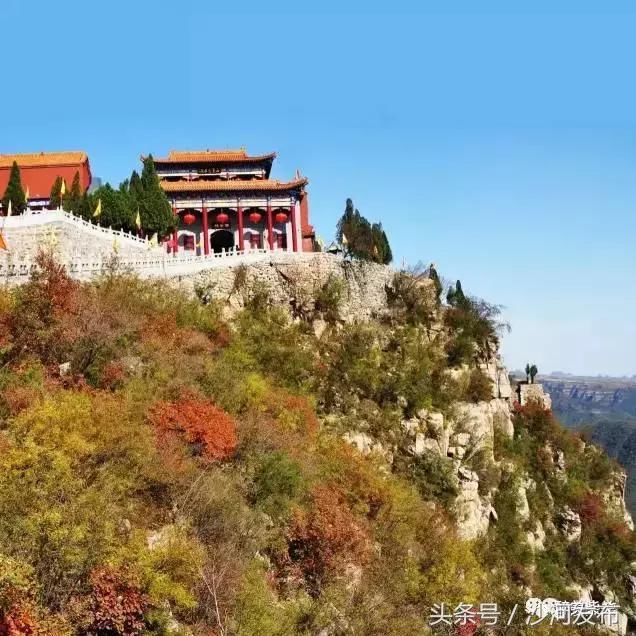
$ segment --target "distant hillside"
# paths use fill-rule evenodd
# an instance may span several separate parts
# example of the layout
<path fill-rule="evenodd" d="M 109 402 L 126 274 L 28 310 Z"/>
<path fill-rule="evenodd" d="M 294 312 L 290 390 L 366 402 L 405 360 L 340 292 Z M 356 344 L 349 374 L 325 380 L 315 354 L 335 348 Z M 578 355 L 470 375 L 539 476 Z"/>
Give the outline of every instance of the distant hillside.
<path fill-rule="evenodd" d="M 626 501 L 628 507 L 632 513 L 636 510 L 636 379 L 618 378 L 578 377 L 559 374 L 540 378 L 541 382 L 552 398 L 553 410 L 562 423 L 571 428 L 588 430 L 593 440 L 604 448 L 609 455 L 625 467 L 628 474 Z"/>
<path fill-rule="evenodd" d="M 564 424 L 577 426 L 583 423 L 592 423 L 600 417 L 606 419 L 608 415 L 616 416 L 620 419 L 626 417 L 636 417 L 636 380 L 619 378 L 591 378 L 570 376 L 562 377 L 547 376 L 541 378 L 541 382 L 550 394 L 553 402 L 553 408 L 560 416 Z"/>

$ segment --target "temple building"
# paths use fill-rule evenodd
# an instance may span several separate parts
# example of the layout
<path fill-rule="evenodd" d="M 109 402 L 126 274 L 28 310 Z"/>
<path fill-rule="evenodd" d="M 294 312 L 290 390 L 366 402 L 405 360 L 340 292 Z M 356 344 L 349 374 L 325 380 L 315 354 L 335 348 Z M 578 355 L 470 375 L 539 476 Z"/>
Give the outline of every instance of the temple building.
<path fill-rule="evenodd" d="M 156 170 L 162 186 L 179 220 L 179 225 L 168 245 L 170 251 L 203 254 L 233 250 L 246 251 L 259 249 L 294 251 L 314 251 L 315 230 L 309 223 L 308 195 L 306 191 L 307 179 L 298 173 L 291 181 L 281 181 L 269 178 L 276 154 L 250 155 L 243 149 L 238 150 L 172 151 L 167 157 L 154 159 Z"/>
<path fill-rule="evenodd" d="M 48 209 L 51 190 L 57 177 L 62 177 L 66 183 L 66 187 L 70 188 L 76 173 L 79 173 L 81 187 L 84 192 L 90 187 L 92 177 L 87 153 L 80 151 L 70 151 L 68 152 L 46 152 L 23 154 L 0 154 L 0 198 L 6 189 L 12 166 L 15 161 L 19 165 L 22 187 L 28 195 L 28 208 L 33 211 Z"/>

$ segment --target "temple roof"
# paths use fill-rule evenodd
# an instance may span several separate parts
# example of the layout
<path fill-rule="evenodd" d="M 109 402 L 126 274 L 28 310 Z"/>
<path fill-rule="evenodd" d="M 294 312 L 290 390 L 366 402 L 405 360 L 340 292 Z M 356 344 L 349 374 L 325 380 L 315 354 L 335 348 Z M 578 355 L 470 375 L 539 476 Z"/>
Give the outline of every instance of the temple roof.
<path fill-rule="evenodd" d="M 196 162 L 262 162 L 267 161 L 271 162 L 276 157 L 276 153 L 272 153 L 261 155 L 249 155 L 245 149 L 239 149 L 214 150 L 196 151 L 170 151 L 167 157 L 154 159 L 155 163 L 173 163 Z"/>
<path fill-rule="evenodd" d="M 69 188 L 77 172 L 80 177 L 80 186 L 84 192 L 91 184 L 91 172 L 87 154 L 82 151 L 69 151 L 67 152 L 50 152 L 11 154 L 0 154 L 0 193 L 5 191 L 10 175 L 10 169 L 15 161 L 21 169 L 21 181 L 25 192 L 28 190 L 30 200 L 37 199 L 48 199 L 53 185 L 57 177 L 62 177 Z"/>
<path fill-rule="evenodd" d="M 193 181 L 171 181 L 161 180 L 161 186 L 165 192 L 206 192 L 221 191 L 225 192 L 240 191 L 283 191 L 300 188 L 308 183 L 308 178 L 301 177 L 288 182 L 282 182 L 277 180 L 265 179 L 261 179 L 249 181 L 245 180 L 229 180 L 207 181 L 203 180 Z"/>
<path fill-rule="evenodd" d="M 64 152 L 47 152 L 33 153 L 11 154 L 0 154 L 0 168 L 10 168 L 15 161 L 21 167 L 34 167 L 64 165 L 75 165 L 83 163 L 87 161 L 88 157 L 86 153 L 82 151 L 68 151 Z"/>

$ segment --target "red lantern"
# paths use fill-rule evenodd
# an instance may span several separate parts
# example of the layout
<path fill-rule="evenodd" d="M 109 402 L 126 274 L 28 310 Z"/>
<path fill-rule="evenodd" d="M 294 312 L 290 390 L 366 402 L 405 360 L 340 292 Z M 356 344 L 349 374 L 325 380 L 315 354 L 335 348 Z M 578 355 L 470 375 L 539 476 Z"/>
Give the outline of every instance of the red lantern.
<path fill-rule="evenodd" d="M 193 213 L 189 212 L 183 216 L 183 222 L 187 225 L 191 225 L 195 223 L 196 219 L 195 215 Z"/>
<path fill-rule="evenodd" d="M 262 216 L 260 213 L 255 211 L 256 212 L 252 212 L 249 216 L 249 220 L 253 223 L 255 224 L 257 223 L 261 220 Z"/>
<path fill-rule="evenodd" d="M 275 219 L 277 223 L 285 223 L 287 220 L 287 214 L 283 212 L 279 212 L 275 215 Z"/>
<path fill-rule="evenodd" d="M 229 215 L 224 212 L 222 212 L 216 215 L 216 221 L 220 224 L 226 224 L 229 220 Z"/>

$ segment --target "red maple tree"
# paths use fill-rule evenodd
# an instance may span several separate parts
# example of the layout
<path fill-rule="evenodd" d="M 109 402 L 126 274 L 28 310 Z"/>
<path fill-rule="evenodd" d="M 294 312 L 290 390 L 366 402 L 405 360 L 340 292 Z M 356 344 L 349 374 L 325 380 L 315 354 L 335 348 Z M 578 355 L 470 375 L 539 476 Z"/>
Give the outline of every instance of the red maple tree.
<path fill-rule="evenodd" d="M 195 454 L 208 461 L 225 460 L 232 456 L 237 446 L 236 425 L 234 419 L 224 411 L 208 400 L 200 398 L 195 393 L 183 390 L 178 401 L 172 402 L 161 401 L 152 408 L 149 414 L 149 419 L 156 429 L 159 441 L 174 441 L 175 438 L 188 444 Z"/>

